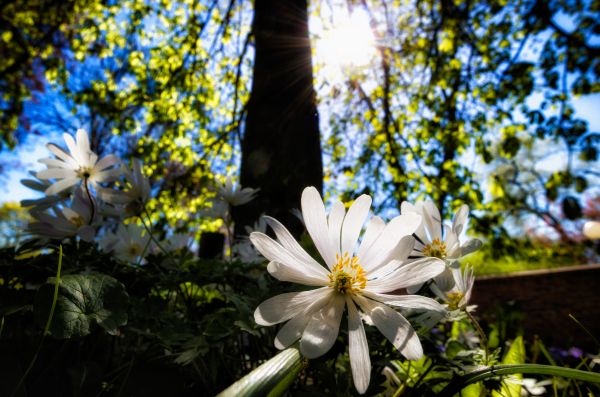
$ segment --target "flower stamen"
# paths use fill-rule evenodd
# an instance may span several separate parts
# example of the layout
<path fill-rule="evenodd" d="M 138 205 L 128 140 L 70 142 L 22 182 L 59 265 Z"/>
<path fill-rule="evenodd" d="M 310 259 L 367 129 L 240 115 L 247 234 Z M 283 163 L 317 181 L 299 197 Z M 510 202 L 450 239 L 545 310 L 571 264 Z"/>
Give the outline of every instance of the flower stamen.
<path fill-rule="evenodd" d="M 354 256 L 351 258 L 346 252 L 343 256 L 336 254 L 336 263 L 328 277 L 330 281 L 328 286 L 343 294 L 358 292 L 366 287 L 367 279 L 364 270 L 358 262 L 358 258 Z"/>
<path fill-rule="evenodd" d="M 444 259 L 447 255 L 445 242 L 441 241 L 438 239 L 434 239 L 431 243 L 426 245 L 422 250 L 424 255 L 430 257 L 435 257 L 440 259 Z"/>

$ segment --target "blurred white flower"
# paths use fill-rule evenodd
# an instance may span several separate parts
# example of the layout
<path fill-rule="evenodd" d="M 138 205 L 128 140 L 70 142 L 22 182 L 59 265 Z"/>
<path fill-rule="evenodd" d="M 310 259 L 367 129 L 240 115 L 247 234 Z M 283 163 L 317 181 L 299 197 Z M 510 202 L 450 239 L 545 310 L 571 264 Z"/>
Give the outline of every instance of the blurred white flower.
<path fill-rule="evenodd" d="M 243 236 L 233 245 L 232 250 L 235 258 L 247 263 L 261 263 L 264 259 L 260 253 L 255 249 L 248 236 Z M 259 232 L 265 234 L 267 230 L 267 223 L 263 213 L 252 227 L 245 225 L 245 229 L 248 234 L 255 232 Z"/>
<path fill-rule="evenodd" d="M 100 246 L 104 251 L 113 253 L 115 257 L 125 262 L 134 263 L 142 262 L 144 256 L 154 248 L 150 237 L 142 226 L 134 224 L 124 225 L 120 224 L 116 233 L 107 232 L 100 241 Z"/>
<path fill-rule="evenodd" d="M 540 381 L 536 379 L 532 378 L 523 378 L 520 382 L 523 387 L 520 394 L 525 397 L 528 396 L 539 396 L 544 395 L 546 391 L 545 387 L 552 385 L 552 380 L 548 380 L 550 379 Z"/>
<path fill-rule="evenodd" d="M 49 196 L 46 195 L 37 199 L 26 199 L 21 201 L 20 204 L 22 208 L 33 207 L 30 211 L 42 211 L 69 199 L 72 193 L 70 189 L 62 191 L 58 194 Z M 37 178 L 35 172 L 30 172 L 32 179 L 22 179 L 19 183 L 33 190 L 43 193 L 51 186 L 51 182 Z"/>
<path fill-rule="evenodd" d="M 37 172 L 36 176 L 40 179 L 47 180 L 56 180 L 44 191 L 48 195 L 53 195 L 61 192 L 77 184 L 82 181 L 86 181 L 95 186 L 98 182 L 107 182 L 112 180 L 121 173 L 118 168 L 108 169 L 121 161 L 114 155 L 109 155 L 98 161 L 98 157 L 90 148 L 89 138 L 86 131 L 79 129 L 76 134 L 76 140 L 70 135 L 65 133 L 63 136 L 68 148 L 68 152 L 54 144 L 50 143 L 46 146 L 57 157 L 40 159 L 39 162 L 47 165 L 47 169 Z"/>
<path fill-rule="evenodd" d="M 98 219 L 92 219 L 95 213 L 93 208 L 94 204 L 90 202 L 85 192 L 83 192 L 82 188 L 78 188 L 75 192 L 69 207 L 64 207 L 60 208 L 54 207 L 52 209 L 53 214 L 37 211 L 31 211 L 32 217 L 36 220 L 28 225 L 26 229 L 27 233 L 33 235 L 42 240 L 56 239 L 61 240 L 67 237 L 79 236 L 83 240 L 88 242 L 92 241 L 95 235 L 95 225 Z"/>
<path fill-rule="evenodd" d="M 460 237 L 468 218 L 469 209 L 467 205 L 462 205 L 454 215 L 452 226 L 443 223 L 439 210 L 432 201 L 422 201 L 414 204 L 403 202 L 401 206 L 401 213 L 415 213 L 423 216 L 423 222 L 415 233 L 417 241 L 410 258 L 436 257 L 446 261 L 447 269 L 435 279 L 439 287 L 452 288 L 454 281 L 451 270 L 459 266 L 456 260 L 480 248 L 482 242 L 477 239 L 471 239 L 461 245 Z M 423 286 L 419 284 L 408 288 L 409 293 L 414 293 Z"/>
<path fill-rule="evenodd" d="M 447 288 L 447 286 L 439 286 L 436 281 L 429 287 L 438 297 L 448 305 L 449 310 L 466 310 L 470 300 L 475 279 L 472 267 L 467 266 L 462 273 L 460 268 L 451 270 L 454 282 L 452 288 Z"/>
<path fill-rule="evenodd" d="M 217 196 L 232 206 L 237 206 L 245 204 L 254 199 L 259 189 L 243 188 L 237 184 L 234 184 L 231 176 L 228 176 L 224 184 L 217 183 Z"/>
<path fill-rule="evenodd" d="M 150 184 L 148 178 L 145 177 L 142 171 L 142 162 L 138 159 L 132 159 L 132 169 L 127 168 L 123 163 L 121 166 L 121 171 L 125 178 L 128 184 L 124 191 L 119 191 L 114 189 L 99 187 L 97 189 L 99 197 L 108 203 L 120 205 L 128 205 L 126 208 L 128 212 L 138 214 L 141 210 L 139 207 L 147 203 L 150 198 Z"/>
<path fill-rule="evenodd" d="M 270 262 L 266 270 L 278 280 L 294 282 L 319 288 L 307 291 L 288 293 L 273 297 L 260 304 L 255 312 L 255 321 L 262 326 L 287 322 L 276 335 L 275 346 L 282 349 L 300 339 L 300 351 L 308 358 L 316 358 L 326 353 L 336 340 L 344 308 L 348 311 L 349 352 L 354 383 L 359 393 L 364 393 L 369 385 L 371 365 L 365 332 L 360 313 L 379 329 L 404 356 L 412 360 L 420 359 L 423 352 L 418 336 L 408 321 L 390 306 L 443 311 L 443 307 L 432 299 L 419 296 L 385 294 L 396 289 L 425 281 L 439 274 L 445 267 L 444 262 L 437 258 L 426 258 L 406 264 L 401 263 L 413 249 L 414 239 L 411 235 L 418 227 L 422 217 L 416 214 L 404 214 L 394 219 L 386 225 L 380 218 L 374 217 L 369 223 L 359 245 L 358 240 L 364 223 L 369 213 L 371 198 L 366 195 L 359 196 L 346 213 L 343 202 L 335 202 L 328 216 L 319 192 L 313 187 L 307 187 L 303 192 L 301 202 L 303 216 L 309 234 L 327 266 L 323 267 L 302 248 L 285 227 L 273 218 L 264 217 L 275 233 L 277 242 L 263 233 L 253 232 L 250 237 L 253 244 Z"/>

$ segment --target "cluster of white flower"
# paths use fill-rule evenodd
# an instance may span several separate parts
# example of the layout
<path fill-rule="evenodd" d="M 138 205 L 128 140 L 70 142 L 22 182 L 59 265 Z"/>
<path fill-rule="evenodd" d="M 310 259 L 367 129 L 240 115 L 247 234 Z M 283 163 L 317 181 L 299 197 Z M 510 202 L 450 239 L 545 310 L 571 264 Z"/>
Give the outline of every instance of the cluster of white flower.
<path fill-rule="evenodd" d="M 149 180 L 144 176 L 142 162 L 134 158 L 129 169 L 117 156 L 111 154 L 98 160 L 98 155 L 91 150 L 88 134 L 80 128 L 74 137 L 64 133 L 64 139 L 67 146 L 66 150 L 52 143 L 46 146 L 55 157 L 38 160 L 48 168 L 32 174 L 33 179 L 25 179 L 20 182 L 24 185 L 46 195 L 41 198 L 21 201 L 21 207 L 28 208 L 33 220 L 26 228 L 27 236 L 38 243 L 44 244 L 51 240 L 62 240 L 66 238 L 77 237 L 85 241 L 92 242 L 102 226 L 106 226 L 99 241 L 100 247 L 107 252 L 111 252 L 121 260 L 139 264 L 145 254 L 158 251 L 144 227 L 132 223 L 125 225 L 122 221 L 133 216 L 140 216 L 151 196 L 151 188 Z M 164 245 L 170 251 L 176 251 L 189 244 L 190 236 L 171 236 Z"/>
<path fill-rule="evenodd" d="M 464 206 L 456 213 L 452 227 L 444 225 L 436 206 L 429 202 L 415 204 L 403 203 L 401 214 L 386 224 L 380 217 L 372 216 L 361 238 L 361 231 L 370 211 L 371 197 L 363 195 L 356 199 L 346 212 L 343 202 L 335 201 L 328 215 L 320 195 L 314 187 L 307 187 L 301 197 L 302 215 L 308 232 L 326 266 L 321 265 L 304 250 L 283 225 L 273 218 L 265 217 L 266 222 L 273 230 L 276 240 L 260 232 L 252 232 L 250 239 L 258 251 L 270 261 L 267 268 L 270 274 L 279 280 L 297 283 L 318 288 L 312 290 L 282 294 L 269 299 L 259 305 L 255 312 L 255 321 L 261 325 L 272 325 L 285 322 L 275 337 L 275 346 L 282 349 L 298 341 L 302 354 L 308 358 L 316 358 L 326 353 L 333 345 L 337 337 L 343 313 L 347 310 L 350 360 L 355 387 L 361 393 L 365 393 L 370 381 L 371 364 L 363 322 L 375 326 L 407 359 L 416 360 L 422 357 L 423 351 L 417 334 L 407 319 L 392 307 L 440 314 L 434 318 L 441 319 L 448 310 L 466 309 L 474 279 L 470 268 L 462 274 L 455 260 L 480 247 L 480 242 L 473 240 L 461 245 L 460 237 L 468 216 L 468 208 Z M 445 305 L 433 299 L 418 295 L 398 295 L 393 292 L 405 288 L 414 292 L 430 285 Z"/>

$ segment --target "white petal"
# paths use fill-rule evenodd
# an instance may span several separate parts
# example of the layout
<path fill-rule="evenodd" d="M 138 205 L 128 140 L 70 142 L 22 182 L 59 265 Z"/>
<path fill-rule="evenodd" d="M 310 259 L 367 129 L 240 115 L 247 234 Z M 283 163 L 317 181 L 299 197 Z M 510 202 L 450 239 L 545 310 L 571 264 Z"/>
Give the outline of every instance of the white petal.
<path fill-rule="evenodd" d="M 358 392 L 362 395 L 367 389 L 370 382 L 371 364 L 366 336 L 363 324 L 355 305 L 350 297 L 346 295 L 346 300 L 348 312 L 349 354 L 353 380 L 355 386 Z"/>
<path fill-rule="evenodd" d="M 58 168 L 48 168 L 37 172 L 36 176 L 40 179 L 45 179 L 43 180 L 52 179 L 59 179 L 72 177 L 76 177 L 76 173 L 72 169 Z"/>
<path fill-rule="evenodd" d="M 410 360 L 417 360 L 421 358 L 423 354 L 422 346 L 416 333 L 410 324 L 401 314 L 384 304 L 359 296 L 355 296 L 354 298 L 364 312 L 370 317 L 374 324 L 379 330 L 404 356 Z"/>
<path fill-rule="evenodd" d="M 390 268 L 387 266 L 391 261 L 395 261 L 406 262 L 409 255 L 413 252 L 413 248 L 415 243 L 415 238 L 411 235 L 402 238 L 395 248 L 391 250 L 386 258 L 382 260 L 380 266 L 374 269 L 370 269 L 368 276 L 370 278 L 377 278 L 388 273 L 397 267 Z"/>
<path fill-rule="evenodd" d="M 418 295 L 394 295 L 374 293 L 364 290 L 363 295 L 379 302 L 392 306 L 408 309 L 428 310 L 440 312 L 444 312 L 445 310 L 444 306 L 430 298 Z"/>
<path fill-rule="evenodd" d="M 70 178 L 66 178 L 59 181 L 51 185 L 51 186 L 46 189 L 45 194 L 50 196 L 51 195 L 57 194 L 79 183 L 80 179 L 77 177 L 72 177 Z"/>
<path fill-rule="evenodd" d="M 335 265 L 336 255 L 336 249 L 332 246 L 330 241 L 326 215 L 324 205 L 320 195 L 315 187 L 308 187 L 303 190 L 301 201 L 302 212 L 307 230 L 313 241 L 317 249 L 330 269 Z"/>
<path fill-rule="evenodd" d="M 427 257 L 410 263 L 402 264 L 396 261 L 391 262 L 385 266 L 391 270 L 391 273 L 373 280 L 369 279 L 367 283 L 367 289 L 372 292 L 384 293 L 392 291 L 425 282 L 441 273 L 446 267 L 444 261 L 437 258 L 433 258 Z"/>
<path fill-rule="evenodd" d="M 446 268 L 444 271 L 434 278 L 435 284 L 443 291 L 449 291 L 453 288 L 455 284 L 455 280 L 452 269 Z"/>
<path fill-rule="evenodd" d="M 328 229 L 330 241 L 332 246 L 335 247 L 336 253 L 342 256 L 343 252 L 341 250 L 341 240 L 342 226 L 346 213 L 344 205 L 341 201 L 336 201 L 333 205 L 330 212 L 328 219 Z"/>
<path fill-rule="evenodd" d="M 91 152 L 89 137 L 87 133 L 84 129 L 78 129 L 76 133 L 76 135 L 77 145 L 79 150 L 82 154 L 86 154 L 90 152 Z"/>
<path fill-rule="evenodd" d="M 56 158 L 43 158 L 38 160 L 38 162 L 47 165 L 48 168 L 62 168 L 73 169 L 72 165 L 67 162 L 60 160 Z"/>
<path fill-rule="evenodd" d="M 21 179 L 20 182 L 23 185 L 33 190 L 39 191 L 42 192 L 47 188 L 47 185 L 40 182 L 36 180 L 28 179 Z"/>
<path fill-rule="evenodd" d="M 391 251 L 395 248 L 402 237 L 412 234 L 417 228 L 421 222 L 421 218 L 418 214 L 412 213 L 408 213 L 399 216 L 391 220 L 386 226 L 377 239 L 366 251 L 363 256 L 359 257 L 360 262 L 364 269 L 368 271 L 379 267 L 388 257 Z"/>
<path fill-rule="evenodd" d="M 112 166 L 119 163 L 120 159 L 116 156 L 111 154 L 104 157 L 99 161 L 95 164 L 94 169 L 99 170 L 99 171 Z"/>
<path fill-rule="evenodd" d="M 321 278 L 326 280 L 328 272 L 320 265 L 313 261 L 305 261 L 300 257 L 297 256 L 263 233 L 258 232 L 254 232 L 249 236 L 250 240 L 258 251 L 264 256 L 271 261 L 277 262 L 292 267 L 301 272 L 305 273 L 308 277 L 315 278 Z"/>
<path fill-rule="evenodd" d="M 469 254 L 481 248 L 482 244 L 481 240 L 475 239 L 471 239 L 461 246 L 461 256 L 464 256 Z"/>
<path fill-rule="evenodd" d="M 90 176 L 89 180 L 94 183 L 103 182 L 112 182 L 118 178 L 121 174 L 121 170 L 117 168 L 99 172 L 95 169 L 91 176 Z"/>
<path fill-rule="evenodd" d="M 329 351 L 337 338 L 342 315 L 344 310 L 345 302 L 344 295 L 333 292 L 328 303 L 312 315 L 303 333 L 300 343 L 300 350 L 305 357 L 311 359 L 319 357 Z"/>
<path fill-rule="evenodd" d="M 356 256 L 360 258 L 364 256 L 364 254 L 367 250 L 379 236 L 385 227 L 385 222 L 381 218 L 377 216 L 373 216 L 368 223 L 367 227 Z"/>
<path fill-rule="evenodd" d="M 362 195 L 356 199 L 349 209 L 344 219 L 342 230 L 341 251 L 342 255 L 348 253 L 351 257 L 354 252 L 359 236 L 367 216 L 369 212 L 372 200 L 370 196 L 366 195 Z"/>
<path fill-rule="evenodd" d="M 326 287 L 313 290 L 281 294 L 271 298 L 261 303 L 254 312 L 254 317 L 257 324 L 262 325 L 271 325 L 283 322 L 301 313 L 312 303 L 324 297 L 332 294 L 333 290 L 329 287 Z"/>
<path fill-rule="evenodd" d="M 432 201 L 426 201 L 424 204 L 423 221 L 428 233 L 431 240 L 438 239 L 441 241 L 442 235 L 442 223 L 441 216 L 438 209 Z"/>
<path fill-rule="evenodd" d="M 275 338 L 274 344 L 276 348 L 283 349 L 291 345 L 300 338 L 313 314 L 323 306 L 329 298 L 329 295 L 325 295 L 314 301 L 301 313 L 291 319 L 280 329 Z"/>
<path fill-rule="evenodd" d="M 79 148 L 74 138 L 70 135 L 64 132 L 63 137 L 71 155 L 79 165 L 86 165 L 84 161 L 85 160 L 81 153 L 80 152 Z"/>
<path fill-rule="evenodd" d="M 45 146 L 51 151 L 51 152 L 59 158 L 68 163 L 71 167 L 75 169 L 79 168 L 79 164 L 76 162 L 74 158 L 61 148 L 54 144 L 50 143 Z"/>
<path fill-rule="evenodd" d="M 290 266 L 277 262 L 271 261 L 267 267 L 268 272 L 274 277 L 281 281 L 291 282 L 311 286 L 326 286 L 329 281 L 327 277 L 316 276 L 312 275 L 307 275 L 305 270 Z"/>
<path fill-rule="evenodd" d="M 462 234 L 463 229 L 468 217 L 469 213 L 469 209 L 467 205 L 463 204 L 455 214 L 454 216 L 452 228 L 454 232 L 458 235 Z"/>
<path fill-rule="evenodd" d="M 327 270 L 312 258 L 300 245 L 291 234 L 280 222 L 273 218 L 268 216 L 264 216 L 266 223 L 273 229 L 280 244 L 285 248 L 293 255 L 310 266 L 316 271 L 325 276 L 328 274 Z"/>

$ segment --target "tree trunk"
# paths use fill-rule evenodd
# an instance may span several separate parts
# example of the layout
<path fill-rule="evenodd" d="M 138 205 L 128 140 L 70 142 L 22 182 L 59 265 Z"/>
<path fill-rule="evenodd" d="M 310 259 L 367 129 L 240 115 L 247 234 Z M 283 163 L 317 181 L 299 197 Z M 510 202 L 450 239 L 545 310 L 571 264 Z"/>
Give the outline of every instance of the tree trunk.
<path fill-rule="evenodd" d="M 263 213 L 275 217 L 288 227 L 293 234 L 297 235 L 303 230 L 300 222 L 289 212 L 293 208 L 299 208 L 301 192 L 307 186 L 314 186 L 321 192 L 323 176 L 320 138 L 312 71 L 311 51 L 308 33 L 307 0 L 255 0 L 255 12 L 253 26 L 255 41 L 255 57 L 251 95 L 249 101 L 242 147 L 241 176 L 241 185 L 260 189 L 258 197 L 249 204 L 234 209 L 233 214 L 237 233 L 243 233 L 243 226 L 252 225 Z"/>

